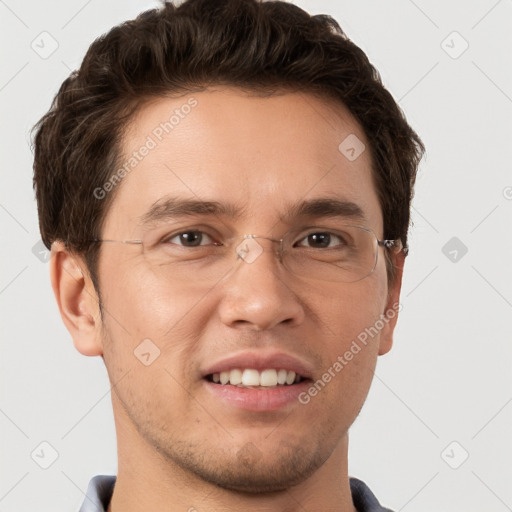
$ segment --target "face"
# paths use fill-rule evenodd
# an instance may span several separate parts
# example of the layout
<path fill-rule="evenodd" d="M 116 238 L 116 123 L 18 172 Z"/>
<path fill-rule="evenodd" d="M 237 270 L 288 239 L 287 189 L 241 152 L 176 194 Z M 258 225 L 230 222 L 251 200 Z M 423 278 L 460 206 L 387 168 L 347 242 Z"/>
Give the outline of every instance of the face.
<path fill-rule="evenodd" d="M 394 321 L 378 322 L 398 298 L 398 284 L 389 290 L 382 247 L 373 273 L 358 282 L 342 283 L 295 275 L 282 265 L 270 249 L 275 243 L 260 238 L 262 252 L 250 263 L 234 254 L 228 271 L 212 277 L 205 268 L 215 260 L 190 260 L 171 266 L 151 261 L 147 248 L 137 244 L 103 243 L 98 267 L 104 319 L 96 332 L 111 382 L 115 417 L 135 450 L 149 447 L 169 462 L 223 488 L 255 492 L 285 489 L 310 477 L 334 452 L 357 415 L 368 392 L 378 354 L 389 351 Z M 372 178 L 370 150 L 363 131 L 344 107 L 308 94 L 288 93 L 263 98 L 231 88 L 218 88 L 178 98 L 155 100 L 143 107 L 130 125 L 122 143 L 124 162 L 136 158 L 120 184 L 103 228 L 102 239 L 159 241 L 166 235 L 193 229 L 204 233 L 201 244 L 206 245 L 249 234 L 280 240 L 286 232 L 312 226 L 334 227 L 344 222 L 369 227 L 381 240 L 383 233 L 382 215 Z M 277 370 L 294 368 L 305 377 L 301 383 L 266 390 L 244 388 L 212 382 L 221 369 L 257 367 Z M 325 199 L 354 204 L 361 212 L 355 221 L 352 213 L 295 215 L 292 205 Z M 166 199 L 215 202 L 228 208 L 164 217 L 160 206 Z M 339 151 L 339 144 L 353 133 L 368 148 L 353 161 Z M 190 250 L 187 237 L 170 237 L 178 251 Z M 362 343 L 363 333 L 377 325 L 378 332 Z M 159 219 L 144 223 L 151 208 Z M 171 128 L 164 124 L 178 109 Z"/>

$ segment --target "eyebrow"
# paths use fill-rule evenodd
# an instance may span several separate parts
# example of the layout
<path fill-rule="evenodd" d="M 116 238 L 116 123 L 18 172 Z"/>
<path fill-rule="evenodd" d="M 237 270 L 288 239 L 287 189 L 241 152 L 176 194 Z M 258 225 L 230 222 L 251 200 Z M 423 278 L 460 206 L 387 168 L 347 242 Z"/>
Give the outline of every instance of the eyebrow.
<path fill-rule="evenodd" d="M 245 213 L 245 208 L 231 203 L 221 203 L 217 201 L 207 201 L 166 196 L 155 202 L 140 218 L 139 224 L 143 226 L 154 225 L 166 220 L 176 219 L 189 216 L 215 216 L 233 219 L 237 217 L 243 217 Z M 305 200 L 287 206 L 285 215 L 280 215 L 280 221 L 290 222 L 293 218 L 313 218 L 328 217 L 333 218 L 337 217 L 360 221 L 367 221 L 362 208 L 354 202 L 333 198 L 326 197 L 309 200 Z"/>

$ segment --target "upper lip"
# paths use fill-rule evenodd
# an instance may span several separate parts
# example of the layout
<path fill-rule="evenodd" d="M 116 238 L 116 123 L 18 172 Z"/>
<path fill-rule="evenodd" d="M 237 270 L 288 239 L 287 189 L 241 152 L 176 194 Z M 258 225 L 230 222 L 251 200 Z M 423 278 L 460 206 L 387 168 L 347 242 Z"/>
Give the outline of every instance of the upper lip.
<path fill-rule="evenodd" d="M 304 378 L 312 379 L 312 365 L 294 355 L 275 351 L 266 353 L 259 351 L 244 351 L 227 356 L 213 363 L 202 371 L 202 378 L 212 374 L 235 369 L 255 369 L 259 371 L 266 369 L 284 369 L 288 371 L 292 371 Z"/>

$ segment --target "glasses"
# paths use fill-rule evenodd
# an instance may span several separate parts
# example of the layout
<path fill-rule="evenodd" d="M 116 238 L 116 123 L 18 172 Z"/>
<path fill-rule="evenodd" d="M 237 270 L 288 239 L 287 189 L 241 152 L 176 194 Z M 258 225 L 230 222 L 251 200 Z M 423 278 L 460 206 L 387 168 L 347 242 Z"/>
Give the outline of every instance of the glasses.
<path fill-rule="evenodd" d="M 371 229 L 360 226 L 340 224 L 331 227 L 313 226 L 288 231 L 280 240 L 251 234 L 224 239 L 213 234 L 214 230 L 200 229 L 195 227 L 167 233 L 159 236 L 150 236 L 141 240 L 127 240 L 95 239 L 90 242 L 118 243 L 141 246 L 143 256 L 154 272 L 170 279 L 183 279 L 191 282 L 217 282 L 240 264 L 255 264 L 267 247 L 273 249 L 279 262 L 292 274 L 299 277 L 317 281 L 352 283 L 362 280 L 371 274 L 377 266 L 379 247 L 394 252 L 407 251 L 399 240 L 380 240 Z"/>

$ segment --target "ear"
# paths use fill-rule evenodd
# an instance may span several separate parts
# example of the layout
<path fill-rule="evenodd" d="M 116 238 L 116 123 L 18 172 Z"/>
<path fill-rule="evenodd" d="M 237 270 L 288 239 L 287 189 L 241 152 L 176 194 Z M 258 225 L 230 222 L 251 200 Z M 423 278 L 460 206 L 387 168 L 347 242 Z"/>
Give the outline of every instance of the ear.
<path fill-rule="evenodd" d="M 63 242 L 55 241 L 52 246 L 50 264 L 50 271 L 51 283 L 63 322 L 73 338 L 75 348 L 82 354 L 88 356 L 95 356 L 104 354 L 101 337 L 101 319 L 99 305 L 99 298 L 87 271 L 83 259 L 67 250 Z"/>
<path fill-rule="evenodd" d="M 399 252 L 391 255 L 396 269 L 394 280 L 390 283 L 388 291 L 388 298 L 386 306 L 383 312 L 383 321 L 384 325 L 380 333 L 379 350 L 378 354 L 383 355 L 391 350 L 393 343 L 393 335 L 398 317 L 399 310 L 401 309 L 399 301 L 401 288 L 404 262 L 405 262 L 405 253 L 403 250 Z"/>

